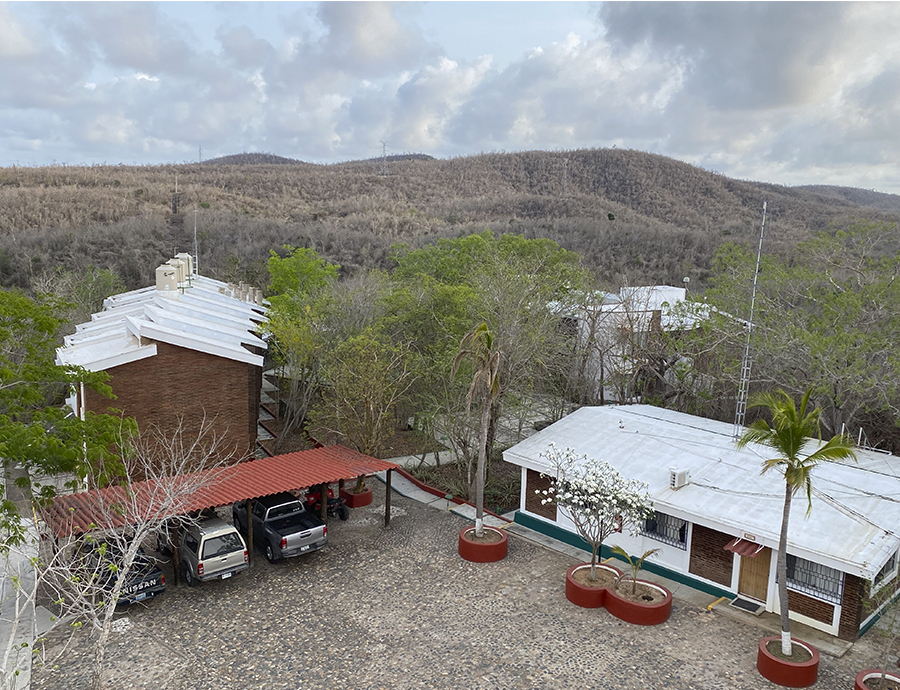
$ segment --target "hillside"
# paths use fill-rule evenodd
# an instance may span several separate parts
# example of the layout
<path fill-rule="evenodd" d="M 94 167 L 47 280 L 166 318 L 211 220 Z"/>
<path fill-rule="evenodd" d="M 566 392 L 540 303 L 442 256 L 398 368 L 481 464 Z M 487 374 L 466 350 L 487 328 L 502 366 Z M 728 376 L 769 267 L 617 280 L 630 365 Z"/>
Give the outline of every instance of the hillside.
<path fill-rule="evenodd" d="M 90 264 L 118 271 L 130 287 L 149 283 L 155 265 L 176 250 L 191 249 L 196 219 L 202 270 L 216 277 L 264 283 L 267 252 L 284 244 L 312 246 L 349 272 L 361 266 L 389 267 L 391 246 L 397 242 L 416 246 L 442 236 L 455 236 L 490 229 L 550 238 L 581 254 L 600 279 L 611 285 L 646 282 L 680 284 L 685 275 L 702 288 L 715 250 L 722 242 L 737 241 L 755 245 L 763 199 L 769 200 L 766 251 L 781 252 L 819 231 L 861 220 L 895 223 L 900 217 L 900 197 L 842 188 L 789 187 L 730 179 L 662 156 L 617 148 L 558 152 L 493 153 L 442 160 L 416 154 L 392 157 L 383 175 L 381 158 L 323 166 L 262 154 L 241 154 L 198 164 L 137 167 L 131 166 L 0 168 L 0 284 L 29 286 L 36 276 L 57 266 L 78 267 Z"/>

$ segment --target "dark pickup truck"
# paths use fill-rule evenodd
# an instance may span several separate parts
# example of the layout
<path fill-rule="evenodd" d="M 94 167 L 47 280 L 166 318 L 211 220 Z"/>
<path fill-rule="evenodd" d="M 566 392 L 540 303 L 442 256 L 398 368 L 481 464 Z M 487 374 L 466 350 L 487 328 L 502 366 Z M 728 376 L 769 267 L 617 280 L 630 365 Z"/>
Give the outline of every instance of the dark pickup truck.
<path fill-rule="evenodd" d="M 308 511 L 300 500 L 287 492 L 283 492 L 253 500 L 252 516 L 253 520 L 253 542 L 263 549 L 269 562 L 273 562 L 320 549 L 327 544 L 327 528 L 320 518 Z M 235 527 L 247 534 L 247 512 L 245 500 L 233 504 L 233 519 Z"/>
<path fill-rule="evenodd" d="M 165 591 L 166 586 L 163 573 L 151 558 L 139 550 L 122 586 L 116 605 L 128 605 L 151 598 Z M 121 563 L 123 555 L 115 544 L 101 542 L 94 547 L 88 557 L 89 569 L 99 577 L 98 583 L 103 589 L 111 590 L 116 583 L 117 577 L 115 568 Z"/>

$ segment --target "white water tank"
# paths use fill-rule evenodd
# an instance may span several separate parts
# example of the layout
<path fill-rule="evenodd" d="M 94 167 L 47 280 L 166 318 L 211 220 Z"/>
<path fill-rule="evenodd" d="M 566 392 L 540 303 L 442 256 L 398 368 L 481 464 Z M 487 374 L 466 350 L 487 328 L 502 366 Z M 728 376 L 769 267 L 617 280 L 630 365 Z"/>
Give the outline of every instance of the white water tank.
<path fill-rule="evenodd" d="M 164 293 L 177 294 L 178 288 L 177 271 L 175 267 L 167 264 L 164 264 L 157 267 L 156 272 L 156 289 Z"/>
<path fill-rule="evenodd" d="M 184 252 L 180 252 L 175 255 L 175 259 L 178 259 L 184 262 L 186 269 L 187 278 L 190 279 L 194 272 L 193 265 L 193 257 L 188 253 Z"/>

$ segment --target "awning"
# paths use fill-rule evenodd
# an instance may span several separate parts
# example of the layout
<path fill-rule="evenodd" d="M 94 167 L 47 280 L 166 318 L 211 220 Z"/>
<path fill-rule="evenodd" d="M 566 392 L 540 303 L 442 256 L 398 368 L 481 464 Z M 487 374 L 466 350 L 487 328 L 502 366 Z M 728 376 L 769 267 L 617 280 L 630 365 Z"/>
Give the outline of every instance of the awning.
<path fill-rule="evenodd" d="M 195 492 L 181 507 L 184 513 L 228 505 L 236 501 L 307 488 L 322 483 L 330 484 L 364 475 L 371 475 L 399 467 L 395 463 L 374 458 L 340 445 L 335 445 L 245 462 L 221 469 L 203 471 L 213 473 L 214 481 Z M 108 508 L 117 505 L 127 505 L 135 502 L 123 500 L 126 489 L 120 485 L 103 489 L 59 496 L 41 513 L 56 535 L 60 537 L 97 528 L 113 529 L 129 525 L 129 517 Z M 152 503 L 152 496 L 160 482 L 179 482 L 178 476 L 134 483 L 127 489 L 137 495 L 138 504 L 146 494 L 146 503 Z"/>
<path fill-rule="evenodd" d="M 757 543 L 748 541 L 737 536 L 724 547 L 727 550 L 745 557 L 752 558 L 758 555 L 765 547 Z"/>

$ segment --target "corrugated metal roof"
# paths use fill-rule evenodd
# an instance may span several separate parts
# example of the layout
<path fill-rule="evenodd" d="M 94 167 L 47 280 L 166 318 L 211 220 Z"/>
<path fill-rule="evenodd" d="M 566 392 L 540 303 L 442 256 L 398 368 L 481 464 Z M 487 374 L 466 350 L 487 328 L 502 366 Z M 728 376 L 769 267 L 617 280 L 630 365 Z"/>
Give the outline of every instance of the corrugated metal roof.
<path fill-rule="evenodd" d="M 724 547 L 727 550 L 740 555 L 744 557 L 748 557 L 752 558 L 758 555 L 765 547 L 761 545 L 736 537 Z"/>
<path fill-rule="evenodd" d="M 324 483 L 330 483 L 398 468 L 395 463 L 377 459 L 341 445 L 336 445 L 259 459 L 211 471 L 215 476 L 210 485 L 196 492 L 182 506 L 182 513 L 229 505 L 240 500 L 262 497 L 284 491 L 293 491 Z M 130 517 L 109 509 L 113 505 L 123 505 L 125 487 L 110 488 L 59 496 L 44 511 L 44 518 L 57 536 L 89 531 L 94 528 L 112 529 L 128 525 Z M 150 501 L 149 497 L 162 481 L 182 481 L 178 476 L 157 481 L 136 482 L 129 487 L 146 507 Z"/>

